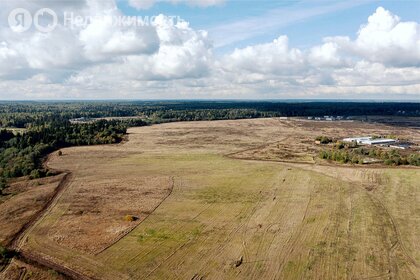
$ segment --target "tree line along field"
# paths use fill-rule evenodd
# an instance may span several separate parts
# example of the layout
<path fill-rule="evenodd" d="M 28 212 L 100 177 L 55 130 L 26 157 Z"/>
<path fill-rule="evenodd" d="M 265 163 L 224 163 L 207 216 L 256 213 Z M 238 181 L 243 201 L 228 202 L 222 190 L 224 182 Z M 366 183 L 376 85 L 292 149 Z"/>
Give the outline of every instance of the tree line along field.
<path fill-rule="evenodd" d="M 308 141 L 319 135 L 374 134 L 390 135 L 396 132 L 418 143 L 420 136 L 418 130 L 357 122 L 345 123 L 308 122 L 300 120 L 282 120 L 274 119 L 173 123 L 129 129 L 128 142 L 116 145 L 66 148 L 59 157 L 55 152 L 48 161 L 48 167 L 71 174 L 64 188 L 43 214 L 16 243 L 17 249 L 38 260 L 48 260 L 58 270 L 85 279 L 416 279 L 420 277 L 420 222 L 420 173 L 418 168 L 394 167 L 361 167 L 313 162 L 313 158 L 304 156 L 310 149 Z M 14 274 L 24 264 L 14 263 L 1 273 L 4 278 Z M 126 214 L 138 217 L 136 221 L 125 221 Z M 61 277 L 56 275 L 43 275 L 40 279 Z"/>
<path fill-rule="evenodd" d="M 170 120 L 177 121 L 212 120 L 221 119 L 287 116 L 291 117 L 302 116 L 358 116 L 362 119 L 373 118 L 378 122 L 385 117 L 385 121 L 389 122 L 388 116 L 399 117 L 418 117 L 420 113 L 420 103 L 408 102 L 340 102 L 324 101 L 311 102 L 303 100 L 304 101 L 126 101 L 112 102 L 100 101 L 38 102 L 16 102 L 0 102 L 0 127 L 25 128 L 30 124 L 44 124 L 52 119 L 59 120 L 66 120 L 74 118 L 93 118 L 116 117 L 144 116 L 151 120 L 162 121 Z"/>

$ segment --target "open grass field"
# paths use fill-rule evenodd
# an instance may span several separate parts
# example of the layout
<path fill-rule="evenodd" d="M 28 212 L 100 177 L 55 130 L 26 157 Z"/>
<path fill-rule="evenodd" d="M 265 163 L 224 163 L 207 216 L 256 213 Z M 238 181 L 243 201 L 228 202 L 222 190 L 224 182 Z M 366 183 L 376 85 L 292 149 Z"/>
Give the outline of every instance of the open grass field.
<path fill-rule="evenodd" d="M 297 120 L 259 119 L 231 121 L 175 123 L 130 129 L 128 142 L 118 145 L 63 149 L 63 156 L 51 155 L 48 165 L 52 168 L 70 173 L 66 187 L 47 210 L 17 243 L 17 247 L 28 254 L 44 259 L 90 279 L 420 279 L 420 169 L 412 168 L 359 167 L 315 164 L 311 154 L 311 142 L 317 135 L 338 136 L 373 134 L 392 134 L 409 138 L 418 143 L 420 136 L 419 130 L 366 123 L 312 122 Z M 8 268 L 2 275 L 13 275 L 15 265 Z M 138 217 L 136 221 L 124 220 L 127 215 Z M 47 275 L 52 279 L 59 276 Z"/>

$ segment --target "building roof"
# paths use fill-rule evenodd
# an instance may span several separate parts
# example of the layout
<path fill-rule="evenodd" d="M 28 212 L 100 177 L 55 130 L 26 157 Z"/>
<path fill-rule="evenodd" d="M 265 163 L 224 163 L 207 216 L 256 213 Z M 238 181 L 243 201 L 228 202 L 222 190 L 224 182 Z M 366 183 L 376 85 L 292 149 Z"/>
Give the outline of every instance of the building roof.
<path fill-rule="evenodd" d="M 367 141 L 372 139 L 372 137 L 356 137 L 352 138 L 344 138 L 343 141 L 349 142 L 356 141 L 358 142 L 363 141 Z"/>
<path fill-rule="evenodd" d="M 368 144 L 370 145 L 381 144 L 396 143 L 397 141 L 393 139 L 384 138 L 380 138 L 374 139 L 371 137 L 356 137 L 352 138 L 344 138 L 343 141 L 346 142 L 356 142 L 360 144 Z"/>
<path fill-rule="evenodd" d="M 379 144 L 394 143 L 397 141 L 393 139 L 386 139 L 380 138 L 382 139 L 374 139 L 366 141 L 364 142 L 367 144 Z"/>

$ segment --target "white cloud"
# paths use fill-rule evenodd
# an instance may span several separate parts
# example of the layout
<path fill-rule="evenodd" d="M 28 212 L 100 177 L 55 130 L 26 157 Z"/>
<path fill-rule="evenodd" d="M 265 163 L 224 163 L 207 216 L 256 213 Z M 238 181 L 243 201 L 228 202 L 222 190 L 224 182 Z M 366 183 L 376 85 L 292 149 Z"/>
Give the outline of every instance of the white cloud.
<path fill-rule="evenodd" d="M 14 33 L 7 27 L 0 25 L 0 99 L 63 98 L 236 98 L 303 98 L 322 97 L 371 98 L 376 96 L 382 98 L 405 95 L 413 99 L 420 99 L 420 53 L 419 24 L 415 22 L 405 22 L 397 16 L 382 8 L 378 8 L 360 28 L 354 40 L 347 36 L 324 38 L 320 44 L 303 49 L 291 47 L 287 35 L 282 35 L 271 42 L 239 48 L 222 56 L 214 56 L 212 39 L 208 32 L 194 29 L 185 21 L 175 21 L 164 15 L 157 16 L 151 26 L 112 25 L 110 17 L 123 14 L 112 0 L 80 0 L 75 2 L 65 1 L 66 8 L 53 1 L 58 10 L 68 9 L 79 14 L 95 16 L 86 26 L 80 26 L 74 29 L 61 25 L 53 32 L 44 34 L 31 30 L 25 33 Z M 22 1 L 18 4 L 36 11 L 46 0 Z M 12 7 L 11 1 L 0 2 L 0 13 Z M 219 1 L 210 1 L 209 4 L 218 4 Z"/>
<path fill-rule="evenodd" d="M 15 50 L 10 48 L 7 42 L 1 42 L 0 45 L 0 80 L 2 76 L 10 75 L 11 74 L 15 71 L 21 66 L 23 62 L 19 56 L 18 52 Z"/>
<path fill-rule="evenodd" d="M 346 37 L 329 38 L 330 41 L 336 43 L 350 54 L 355 55 L 369 61 L 383 63 L 390 66 L 400 66 L 404 67 L 411 66 L 420 66 L 420 25 L 416 22 L 404 22 L 397 16 L 379 6 L 374 14 L 368 18 L 368 22 L 360 27 L 356 40 L 353 41 Z"/>
<path fill-rule="evenodd" d="M 110 59 L 120 56 L 126 55 L 145 54 L 151 54 L 155 52 L 159 49 L 159 40 L 155 28 L 150 26 L 136 27 L 135 28 L 128 26 L 116 26 L 113 22 L 112 15 L 93 19 L 87 27 L 80 31 L 79 38 L 83 48 L 84 53 L 87 59 L 94 61 Z"/>
<path fill-rule="evenodd" d="M 117 61 L 104 65 L 91 67 L 73 76 L 68 80 L 71 82 L 79 83 L 87 80 L 84 76 L 103 78 L 107 79 L 109 75 L 124 80 L 130 79 L 135 80 L 165 80 L 174 79 L 197 78 L 201 77 L 207 74 L 210 68 L 213 59 L 212 54 L 212 48 L 206 32 L 192 30 L 187 22 L 182 22 L 174 23 L 170 18 L 163 15 L 156 16 L 154 24 L 157 38 L 160 43 L 158 50 L 150 54 L 139 52 L 135 54 L 125 56 L 121 61 Z"/>
<path fill-rule="evenodd" d="M 327 42 L 322 45 L 311 48 L 310 52 L 308 57 L 310 62 L 314 65 L 321 67 L 326 67 L 330 66 L 334 67 L 343 66 L 345 63 L 344 59 L 340 57 L 339 52 L 339 45 L 335 42 Z"/>
<path fill-rule="evenodd" d="M 281 36 L 270 43 L 251 46 L 241 49 L 236 49 L 229 55 L 224 58 L 224 68 L 230 71 L 244 71 L 263 74 L 285 75 L 289 75 L 303 70 L 305 59 L 301 51 L 297 49 L 289 49 L 288 40 L 287 36 Z"/>
<path fill-rule="evenodd" d="M 339 69 L 333 72 L 333 75 L 339 86 L 398 86 L 414 84 L 420 84 L 420 68 L 416 67 L 406 67 L 402 68 L 394 67 L 387 67 L 380 63 L 374 63 L 363 60 L 356 63 L 354 67 Z"/>
<path fill-rule="evenodd" d="M 27 62 L 30 68 L 49 71 L 54 68 L 64 68 L 71 67 L 81 62 L 83 58 L 80 52 L 80 49 L 72 33 L 64 29 L 49 33 L 35 33 L 28 37 L 24 42 L 20 41 L 15 43 L 15 48 Z"/>
<path fill-rule="evenodd" d="M 79 14 L 92 16 L 86 25 L 70 26 L 59 25 L 52 33 L 41 33 L 34 30 L 24 33 L 15 33 L 7 28 L 0 28 L 1 39 L 0 52 L 0 76 L 9 79 L 16 67 L 15 78 L 28 78 L 35 74 L 41 74 L 50 75 L 53 80 L 64 80 L 71 75 L 75 76 L 90 72 L 107 76 L 114 73 L 124 79 L 128 77 L 141 80 L 152 79 L 180 79 L 188 77 L 200 77 L 207 72 L 212 59 L 212 48 L 211 43 L 206 32 L 193 30 L 186 21 L 175 21 L 171 18 L 159 14 L 151 25 L 139 26 L 133 25 L 128 21 L 115 24 L 115 16 L 124 15 L 118 10 L 114 1 L 90 0 L 86 2 L 77 2 L 74 8 Z M 42 1 L 33 1 L 23 7 L 33 10 L 41 7 Z"/>

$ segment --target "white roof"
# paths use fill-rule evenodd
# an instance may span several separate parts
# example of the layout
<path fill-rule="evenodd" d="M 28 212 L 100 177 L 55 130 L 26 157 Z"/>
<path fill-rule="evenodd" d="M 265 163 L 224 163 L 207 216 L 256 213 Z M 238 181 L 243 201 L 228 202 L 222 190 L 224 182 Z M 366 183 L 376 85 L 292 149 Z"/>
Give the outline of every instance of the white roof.
<path fill-rule="evenodd" d="M 393 139 L 374 139 L 372 140 L 366 141 L 366 143 L 371 144 L 378 144 L 389 143 L 393 143 L 397 141 Z"/>
<path fill-rule="evenodd" d="M 343 141 L 365 141 L 370 140 L 373 138 L 371 137 L 355 137 L 353 138 L 344 138 Z"/>

